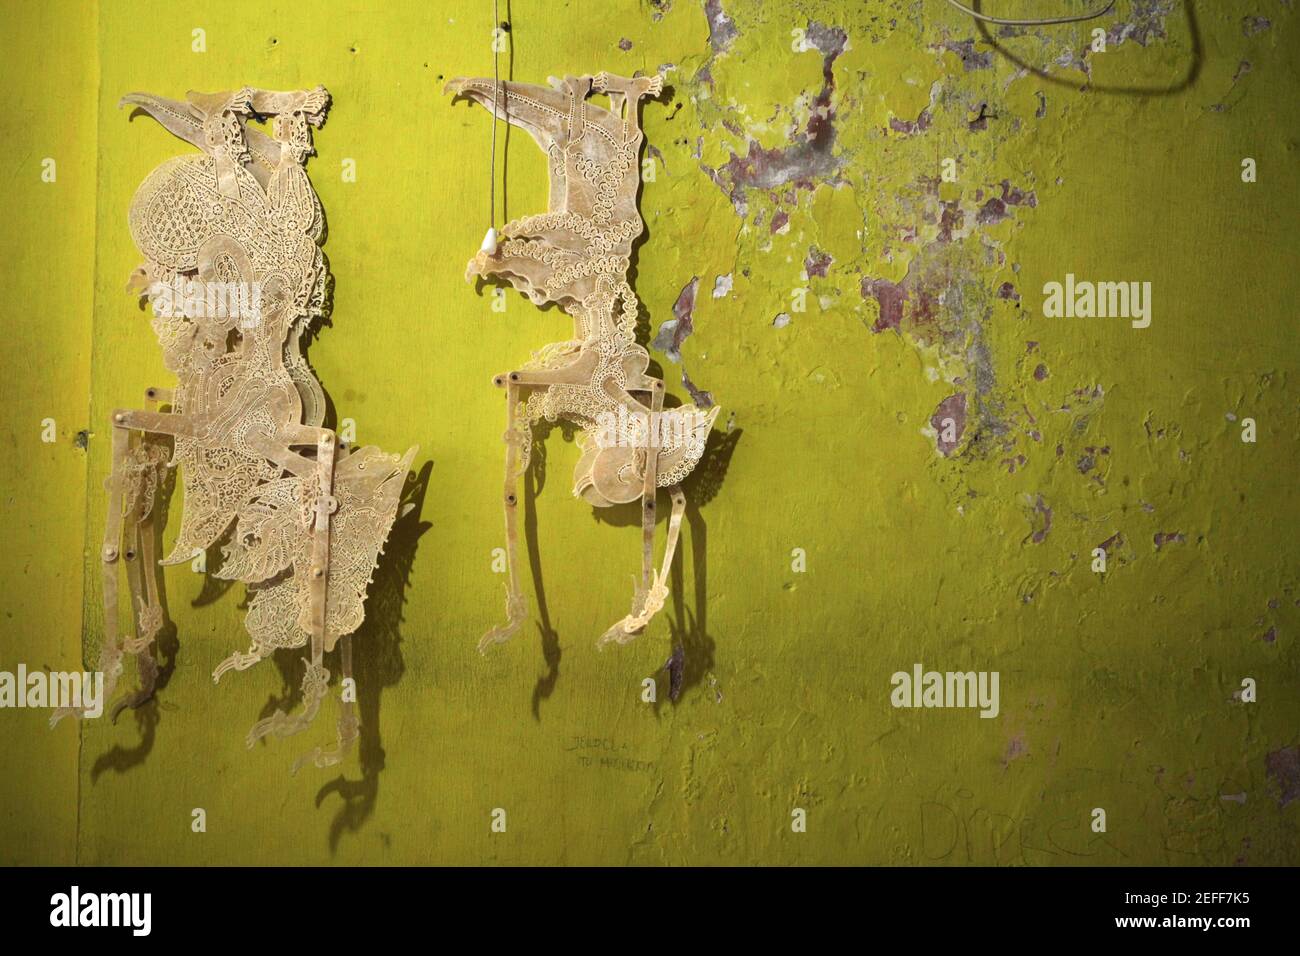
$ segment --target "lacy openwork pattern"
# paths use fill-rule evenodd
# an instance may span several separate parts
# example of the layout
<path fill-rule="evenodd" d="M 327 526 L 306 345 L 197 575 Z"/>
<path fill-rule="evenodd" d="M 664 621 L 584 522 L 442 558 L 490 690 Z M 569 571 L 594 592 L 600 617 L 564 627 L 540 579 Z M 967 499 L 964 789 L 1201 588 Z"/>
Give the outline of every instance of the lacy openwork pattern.
<path fill-rule="evenodd" d="M 572 422 L 583 430 L 578 440 L 583 451 L 574 476 L 574 494 L 599 508 L 642 500 L 642 575 L 630 613 L 606 631 L 601 640 L 623 642 L 637 635 L 663 605 L 686 499 L 678 485 L 698 463 L 718 409 L 687 406 L 664 410 L 664 382 L 647 374 L 649 354 L 635 339 L 639 302 L 628 281 L 632 245 L 645 228 L 637 204 L 640 176 L 639 157 L 644 135 L 639 123 L 639 101 L 662 92 L 661 77 L 626 78 L 603 73 L 596 76 L 566 77 L 547 86 L 473 78 L 453 79 L 446 90 L 488 108 L 494 116 L 528 132 L 549 159 L 550 199 L 548 211 L 512 221 L 504 227 L 496 250 L 480 252 L 469 264 L 467 277 L 504 280 L 539 306 L 555 302 L 574 319 L 574 339 L 542 348 L 526 363 L 494 379 L 507 395 L 505 507 L 508 567 L 507 622 L 489 632 L 480 643 L 481 650 L 516 633 L 528 616 L 517 565 L 517 481 L 528 463 L 533 427 L 543 420 Z M 662 568 L 653 567 L 656 489 L 660 486 L 670 490 L 672 508 Z M 588 100 L 593 93 L 608 95 L 609 110 Z"/>
<path fill-rule="evenodd" d="M 137 706 L 153 694 L 157 670 L 151 648 L 165 623 L 156 564 L 188 563 L 219 544 L 223 560 L 212 573 L 250 586 L 246 624 L 252 643 L 220 663 L 213 676 L 251 667 L 278 649 L 309 646 L 300 713 L 277 713 L 253 726 L 246 740 L 293 734 L 309 725 L 327 691 L 330 674 L 322 660 L 341 641 L 342 677 L 351 679 L 350 636 L 362 622 L 367 588 L 393 521 L 415 451 L 390 456 L 373 447 L 349 449 L 324 424 L 326 400 L 299 347 L 302 336 L 329 309 L 329 270 L 320 246 L 324 230 L 323 211 L 303 165 L 314 150 L 310 131 L 325 121 L 330 95 L 321 89 L 275 92 L 250 88 L 211 94 L 188 93 L 184 103 L 138 93 L 123 99 L 202 152 L 168 159 L 145 178 L 130 207 L 128 226 L 144 260 L 127 287 L 149 301 L 164 363 L 176 379 L 175 389 L 147 388 L 148 410 L 117 410 L 112 417 L 113 453 L 103 559 L 105 697 L 111 696 L 127 653 L 137 658 L 142 686 L 113 707 Z M 159 563 L 155 551 L 165 513 L 157 506 L 170 469 L 179 469 L 184 491 L 181 525 L 173 553 Z M 321 767 L 338 762 L 358 735 L 351 695 L 344 695 L 336 743 L 305 756 Z M 136 635 L 119 636 L 118 581 L 124 557 Z M 269 118 L 270 136 L 249 122 Z"/>

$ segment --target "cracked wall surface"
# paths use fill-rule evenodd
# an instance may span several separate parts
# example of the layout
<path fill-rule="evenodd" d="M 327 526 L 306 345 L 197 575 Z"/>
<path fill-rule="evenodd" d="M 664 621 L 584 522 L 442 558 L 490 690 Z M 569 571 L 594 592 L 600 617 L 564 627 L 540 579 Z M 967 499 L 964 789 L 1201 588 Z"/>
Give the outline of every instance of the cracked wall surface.
<path fill-rule="evenodd" d="M 648 146 L 635 274 L 646 340 L 675 398 L 723 409 L 687 522 L 667 616 L 630 646 L 597 652 L 593 641 L 626 605 L 640 531 L 573 502 L 565 483 L 578 451 L 557 428 L 526 488 L 534 621 L 513 643 L 481 659 L 473 644 L 499 612 L 501 398 L 489 379 L 570 330 L 567 317 L 510 294 L 503 314 L 461 277 L 485 227 L 489 126 L 439 94 L 447 76 L 491 74 L 489 18 L 460 4 L 391 4 L 380 14 L 322 2 L 310 18 L 230 0 L 219 5 L 14 5 L 4 45 L 9 233 L 1 238 L 6 321 L 23 362 L 0 380 L 7 461 L 0 473 L 12 541 L 0 561 L 6 593 L 0 664 L 73 669 L 98 632 L 98 571 L 109 410 L 166 381 L 146 319 L 121 289 L 136 260 L 125 209 L 139 181 L 178 144 L 114 107 L 123 92 L 327 85 L 335 101 L 309 170 L 328 217 L 335 318 L 308 355 L 365 444 L 420 444 L 430 487 L 370 630 L 356 641 L 364 744 L 340 776 L 288 775 L 285 747 L 242 748 L 245 717 L 297 681 L 292 661 L 215 692 L 207 675 L 241 635 L 241 595 L 180 566 L 166 575 L 180 642 L 174 673 L 154 704 L 120 720 L 46 732 L 41 714 L 0 710 L 7 742 L 0 794 L 0 856 L 7 862 L 164 863 L 467 863 L 1294 864 L 1300 861 L 1300 582 L 1297 578 L 1297 256 L 1300 15 L 1289 0 L 1124 0 L 1095 24 L 984 29 L 940 0 L 649 0 L 600 6 L 511 0 L 509 74 L 519 81 L 600 70 L 665 74 L 666 95 L 642 108 Z M 927 669 L 1000 671 L 1001 713 L 890 708 L 890 676 L 919 662 Z M 1088 282 L 1151 282 L 1151 320 L 1046 317 L 1043 286 L 1069 276 Z M 531 141 L 504 136 L 506 214 L 541 211 L 547 170 Z M 489 812 L 507 808 L 509 833 L 490 834 Z M 207 809 L 208 834 L 190 833 L 190 809 Z M 59 158 L 59 182 L 40 182 L 44 156 Z M 44 417 L 58 420 L 58 443 L 38 441 Z M 791 833 L 792 808 L 808 810 L 808 832 Z M 64 38 L 34 59 L 32 35 Z M 644 678 L 658 680 L 658 703 L 641 702 Z M 207 53 L 190 51 L 192 29 L 206 29 Z"/>

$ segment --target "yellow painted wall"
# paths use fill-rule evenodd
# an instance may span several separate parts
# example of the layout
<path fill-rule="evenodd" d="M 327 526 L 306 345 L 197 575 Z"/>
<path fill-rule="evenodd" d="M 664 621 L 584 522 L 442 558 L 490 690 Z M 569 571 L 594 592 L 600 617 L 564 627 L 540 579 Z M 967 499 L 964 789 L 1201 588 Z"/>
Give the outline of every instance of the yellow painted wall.
<path fill-rule="evenodd" d="M 670 609 L 637 643 L 598 653 L 594 639 L 628 608 L 640 531 L 594 513 L 567 494 L 575 447 L 552 432 L 531 528 L 546 620 L 482 659 L 473 646 L 502 613 L 499 499 L 504 403 L 489 379 L 570 330 L 567 317 L 510 294 L 504 315 L 461 277 L 485 227 L 490 127 L 485 113 L 441 96 L 444 78 L 491 73 L 487 3 L 4 3 L 0 40 L 3 316 L 10 352 L 0 384 L 0 489 L 5 507 L 0 665 L 72 669 L 93 661 L 100 630 L 98 550 L 109 449 L 107 413 L 168 382 L 146 316 L 122 287 L 139 258 L 125 226 L 130 196 L 152 167 L 190 147 L 115 106 L 123 93 L 326 85 L 335 100 L 309 169 L 328 216 L 335 314 L 309 355 L 340 416 L 356 419 L 358 440 L 396 452 L 418 442 L 429 481 L 421 509 L 396 528 L 357 647 L 364 744 L 340 772 L 287 773 L 294 756 L 331 734 L 330 712 L 304 737 L 244 750 L 243 733 L 301 674 L 293 656 L 211 684 L 211 668 L 244 642 L 240 593 L 181 566 L 165 573 L 180 649 L 157 701 L 121 718 L 47 730 L 41 712 L 1 710 L 0 861 L 93 863 L 1299 863 L 1300 759 L 1296 301 L 1300 301 L 1297 61 L 1300 17 L 1282 1 L 1118 0 L 1105 53 L 1086 52 L 1091 24 L 987 36 L 940 0 L 510 2 L 512 77 L 667 69 L 668 96 L 643 108 L 656 177 L 644 186 L 636 285 L 656 334 L 693 276 L 699 296 L 679 365 L 654 350 L 677 396 L 682 369 L 722 407 L 708 501 L 691 511 Z M 928 669 L 1000 671 L 1001 714 L 890 708 L 890 676 L 918 661 Z M 1065 277 L 1153 283 L 1153 322 L 1044 318 L 1042 286 Z M 503 143 L 510 217 L 544 208 L 542 155 L 518 132 Z M 965 400 L 960 440 L 941 454 L 930 419 Z M 685 646 L 686 690 L 674 705 L 660 669 L 676 641 Z M 1244 676 L 1258 681 L 1256 704 L 1232 699 Z M 1110 541 L 1107 573 L 1092 573 L 1091 550 Z M 660 703 L 640 702 L 643 678 L 659 678 Z M 791 808 L 808 809 L 808 833 L 791 833 Z M 495 807 L 508 810 L 508 833 L 488 832 Z M 1093 807 L 1107 810 L 1107 833 L 1088 830 Z M 1258 161 L 1258 183 L 1241 182 L 1242 158 Z M 194 807 L 207 810 L 207 833 L 190 832 Z M 39 441 L 45 417 L 57 420 L 57 443 Z M 1244 417 L 1257 421 L 1257 443 L 1239 440 Z M 940 182 L 943 159 L 956 159 L 957 182 Z M 57 160 L 56 182 L 41 181 L 43 158 Z"/>

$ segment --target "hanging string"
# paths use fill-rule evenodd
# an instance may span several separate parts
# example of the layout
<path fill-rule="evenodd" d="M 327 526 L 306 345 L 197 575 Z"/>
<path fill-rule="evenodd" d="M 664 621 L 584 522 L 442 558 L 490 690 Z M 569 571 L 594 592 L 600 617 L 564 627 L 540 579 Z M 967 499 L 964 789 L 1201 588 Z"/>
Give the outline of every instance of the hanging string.
<path fill-rule="evenodd" d="M 497 252 L 497 234 L 495 228 L 495 196 L 497 141 L 497 130 L 502 99 L 499 72 L 499 49 L 501 37 L 501 23 L 499 17 L 498 0 L 493 0 L 493 29 L 491 34 L 493 55 L 494 93 L 492 124 L 489 200 L 489 227 L 480 249 L 490 256 Z"/>
<path fill-rule="evenodd" d="M 1099 17 L 1109 12 L 1114 6 L 1116 0 L 1109 0 L 1104 7 L 1096 11 L 1082 14 L 1040 19 L 1011 19 L 995 17 L 984 14 L 965 5 L 957 0 L 948 0 L 949 5 L 976 19 L 997 25 L 1018 26 L 1031 26 L 1054 25 L 1085 21 Z"/>

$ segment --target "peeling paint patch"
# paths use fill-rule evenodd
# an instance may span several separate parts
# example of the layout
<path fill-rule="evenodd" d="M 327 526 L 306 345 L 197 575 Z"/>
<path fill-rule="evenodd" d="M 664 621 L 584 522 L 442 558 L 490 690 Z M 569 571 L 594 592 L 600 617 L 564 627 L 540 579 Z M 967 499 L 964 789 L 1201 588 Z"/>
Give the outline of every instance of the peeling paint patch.
<path fill-rule="evenodd" d="M 684 286 L 672 308 L 673 318 L 663 322 L 652 344 L 656 348 L 665 352 L 671 361 L 681 363 L 680 347 L 693 331 L 693 313 L 695 306 L 699 280 L 699 276 L 693 276 L 691 280 Z"/>
<path fill-rule="evenodd" d="M 673 307 L 673 318 L 663 322 L 652 343 L 653 347 L 662 351 L 673 363 L 682 364 L 681 384 L 691 396 L 698 408 L 705 409 L 712 407 L 713 401 L 711 393 L 696 386 L 690 378 L 682 361 L 681 346 L 693 331 L 693 317 L 700 278 L 694 275 L 681 291 Z"/>
<path fill-rule="evenodd" d="M 738 30 L 734 22 L 724 11 L 721 0 L 705 0 L 705 12 L 709 25 L 709 45 L 715 54 L 725 53 L 730 47 L 738 35 Z"/>
<path fill-rule="evenodd" d="M 1031 540 L 1034 544 L 1039 544 L 1045 541 L 1052 527 L 1053 511 L 1047 504 L 1042 495 L 1037 494 L 1033 510 L 1035 515 L 1041 519 L 1041 524 L 1026 540 Z"/>
<path fill-rule="evenodd" d="M 842 163 L 833 153 L 836 132 L 832 97 L 835 87 L 833 68 L 835 61 L 847 46 L 848 38 L 844 30 L 814 22 L 809 23 L 805 36 L 807 43 L 823 54 L 823 86 L 811 103 L 809 118 L 802 130 L 796 131 L 789 146 L 767 149 L 751 137 L 745 157 L 732 152 L 727 163 L 717 170 L 702 167 L 714 182 L 729 196 L 738 215 L 748 216 L 747 189 L 770 190 L 791 183 L 810 189 L 819 181 L 832 179 Z"/>
<path fill-rule="evenodd" d="M 1180 0 L 1133 0 L 1129 19 L 1110 27 L 1107 33 L 1107 50 L 1128 40 L 1132 40 L 1145 48 L 1152 40 L 1167 38 L 1166 21 L 1176 5 L 1181 5 Z M 1085 49 L 1085 55 L 1089 48 Z"/>
<path fill-rule="evenodd" d="M 880 313 L 872 328 L 872 333 L 879 333 L 889 329 L 899 330 L 903 316 L 904 304 L 908 297 L 903 285 L 889 280 L 864 278 L 861 284 L 861 293 L 863 298 L 874 298 L 879 305 Z"/>
<path fill-rule="evenodd" d="M 661 669 L 669 674 L 669 697 L 672 702 L 676 702 L 679 698 L 683 689 L 685 666 L 685 655 L 683 645 L 677 644 Z"/>
<path fill-rule="evenodd" d="M 1026 192 L 1010 184 L 1009 180 L 1003 179 L 999 184 L 1001 191 L 1001 198 L 1007 206 L 1024 206 L 1034 208 L 1038 205 L 1036 194 L 1033 190 Z"/>
<path fill-rule="evenodd" d="M 772 323 L 773 328 L 783 328 L 789 325 L 791 321 L 791 316 L 787 313 L 781 311 L 774 319 Z"/>
<path fill-rule="evenodd" d="M 992 225 L 1000 222 L 1008 217 L 1006 205 L 1000 198 L 992 197 L 977 211 L 976 220 L 980 225 Z"/>
<path fill-rule="evenodd" d="M 975 50 L 975 42 L 973 38 L 959 41 L 948 40 L 939 46 L 931 49 L 940 49 L 953 53 L 959 57 L 966 72 L 991 68 L 993 61 L 992 51 L 979 52 Z"/>
<path fill-rule="evenodd" d="M 1167 544 L 1174 543 L 1183 543 L 1186 539 L 1183 533 L 1175 531 L 1176 532 L 1157 532 L 1153 537 L 1153 543 L 1158 552 Z"/>
<path fill-rule="evenodd" d="M 1300 798 L 1300 746 L 1292 746 L 1267 754 L 1265 758 L 1265 774 L 1278 784 L 1281 791 L 1279 798 L 1279 807 L 1284 808 L 1291 802 Z"/>
<path fill-rule="evenodd" d="M 964 226 L 965 214 L 960 207 L 960 203 L 956 200 L 948 202 L 941 202 L 942 211 L 939 221 L 939 231 L 936 242 L 943 244 L 952 243 L 954 236 L 954 231 L 960 232 Z"/>
<path fill-rule="evenodd" d="M 668 171 L 667 164 L 662 152 L 652 144 L 648 144 L 646 148 L 647 156 L 653 159 L 662 166 L 666 173 Z"/>
<path fill-rule="evenodd" d="M 712 293 L 712 297 L 716 299 L 724 297 L 730 293 L 733 287 L 733 276 L 731 272 L 726 274 L 716 276 Z"/>
<path fill-rule="evenodd" d="M 1260 638 L 1265 642 L 1271 644 L 1275 643 L 1277 638 L 1277 630 L 1276 626 L 1270 626 Z"/>
<path fill-rule="evenodd" d="M 1080 474 L 1086 474 L 1098 467 L 1100 456 L 1108 456 L 1110 452 L 1110 446 L 1088 446 L 1083 449 L 1083 454 L 1076 460 L 1076 468 Z"/>
<path fill-rule="evenodd" d="M 711 392 L 703 390 L 697 387 L 690 378 L 684 367 L 681 378 L 681 383 L 691 396 L 698 409 L 707 409 L 713 407 L 714 403 Z"/>
<path fill-rule="evenodd" d="M 1013 440 L 1006 438 L 1012 429 L 997 395 L 997 371 L 986 329 L 998 297 L 998 287 L 983 284 L 980 271 L 991 261 L 1005 260 L 994 239 L 976 234 L 975 207 L 971 206 L 969 216 L 959 200 L 948 202 L 938 199 L 936 183 L 924 179 L 906 208 L 936 231 L 933 239 L 914 252 L 901 281 L 865 276 L 860 283 L 862 298 L 876 300 L 880 313 L 871 331 L 878 333 L 892 327 L 924 347 L 938 346 L 943 363 L 955 375 L 949 379 L 968 394 L 968 414 L 980 422 L 976 431 L 977 457 L 993 451 L 1014 456 Z M 1019 207 L 1037 203 L 1033 194 L 1004 182 L 999 200 Z"/>
<path fill-rule="evenodd" d="M 907 135 L 912 135 L 923 132 L 929 129 L 932 121 L 930 107 L 924 107 L 915 120 L 901 120 L 896 117 L 890 117 L 889 124 L 891 130 Z"/>
<path fill-rule="evenodd" d="M 1247 16 L 1242 19 L 1242 28 L 1244 36 L 1251 37 L 1268 30 L 1272 26 L 1271 22 L 1268 18 L 1261 16 L 1255 15 L 1253 16 Z"/>
<path fill-rule="evenodd" d="M 826 277 L 834 259 L 829 253 L 824 252 L 812 245 L 805 259 L 804 268 L 808 277 Z"/>
<path fill-rule="evenodd" d="M 948 458 L 959 445 L 966 426 L 966 393 L 957 393 L 945 398 L 937 407 L 929 420 L 936 433 L 936 449 Z M 949 435 L 950 440 L 945 441 L 946 419 L 951 419 L 953 427 Z"/>
<path fill-rule="evenodd" d="M 633 48 L 633 42 L 625 37 L 620 40 L 618 45 L 620 50 L 627 52 Z"/>
<path fill-rule="evenodd" d="M 1000 197 L 992 197 L 986 201 L 976 214 L 976 222 L 980 225 L 995 225 L 1011 215 L 1008 207 L 1023 206 L 1033 208 L 1037 206 L 1037 197 L 1034 191 L 1025 192 L 1010 185 L 1009 180 L 1003 180 L 1000 184 L 1001 193 Z"/>

